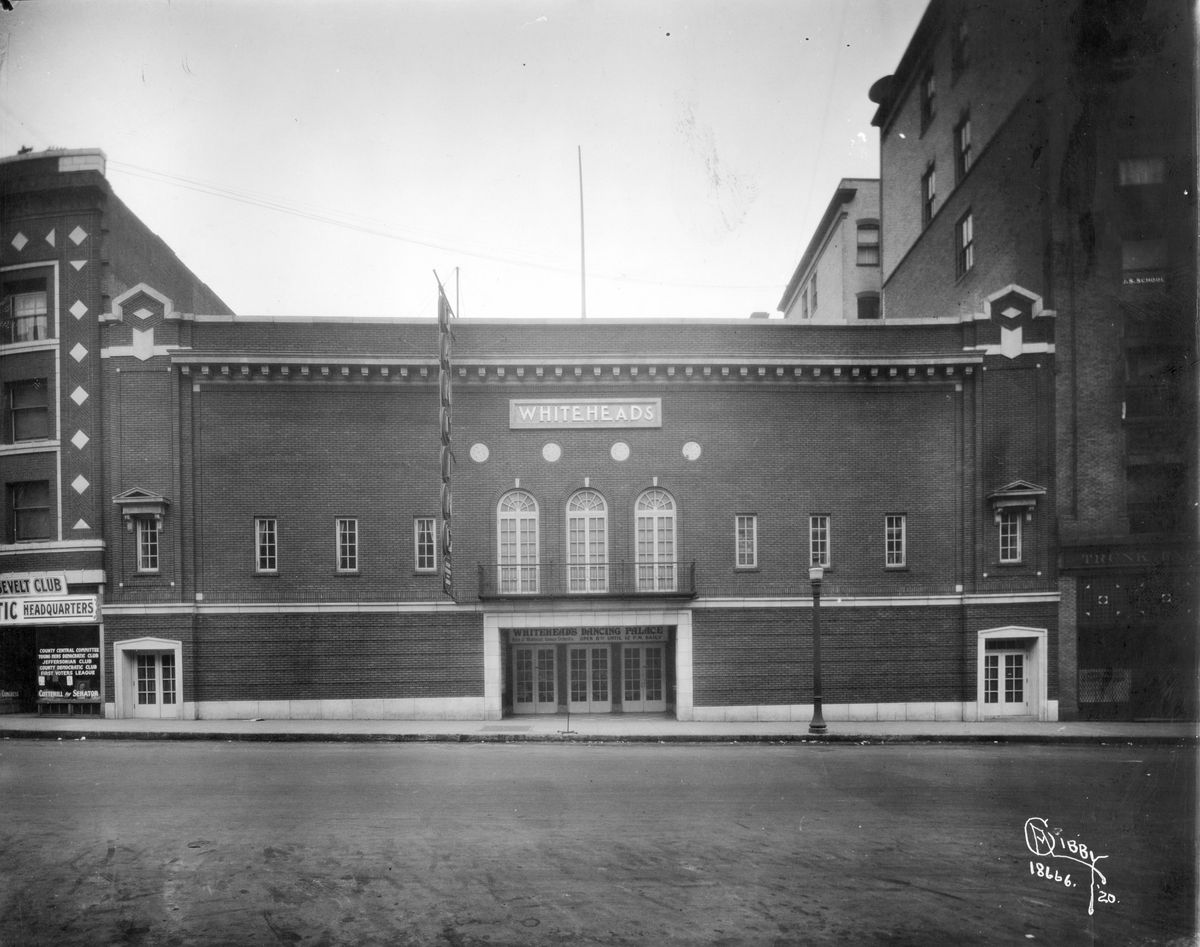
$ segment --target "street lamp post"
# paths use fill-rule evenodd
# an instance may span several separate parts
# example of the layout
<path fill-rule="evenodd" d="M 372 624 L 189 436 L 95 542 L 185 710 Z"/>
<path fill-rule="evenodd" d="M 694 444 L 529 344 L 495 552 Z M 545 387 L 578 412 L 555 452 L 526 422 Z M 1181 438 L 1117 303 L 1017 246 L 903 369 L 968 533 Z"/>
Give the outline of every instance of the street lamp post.
<path fill-rule="evenodd" d="M 813 603 L 812 613 L 813 655 L 813 713 L 809 728 L 809 733 L 822 734 L 828 729 L 822 714 L 821 642 L 820 625 L 820 594 L 824 568 L 816 566 L 809 569 Z"/>

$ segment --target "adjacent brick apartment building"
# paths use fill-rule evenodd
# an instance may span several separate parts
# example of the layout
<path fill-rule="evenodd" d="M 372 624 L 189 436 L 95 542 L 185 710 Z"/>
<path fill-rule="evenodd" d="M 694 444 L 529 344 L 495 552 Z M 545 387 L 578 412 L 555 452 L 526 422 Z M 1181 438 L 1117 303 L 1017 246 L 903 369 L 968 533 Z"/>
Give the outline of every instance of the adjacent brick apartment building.
<path fill-rule="evenodd" d="M 884 313 L 925 313 L 963 320 L 1001 317 L 1015 385 L 1024 369 L 1033 383 L 1042 346 L 1029 336 L 1029 325 L 1050 323 L 1055 378 L 1027 423 L 1052 412 L 1056 455 L 1054 506 L 1061 600 L 1058 629 L 1065 668 L 1060 698 L 1063 714 L 1091 717 L 1194 717 L 1196 708 L 1197 449 L 1196 430 L 1196 126 L 1194 10 L 1175 0 L 1019 0 L 933 0 L 895 72 L 872 87 L 880 136 Z M 984 410 L 1007 410 L 994 401 Z"/>

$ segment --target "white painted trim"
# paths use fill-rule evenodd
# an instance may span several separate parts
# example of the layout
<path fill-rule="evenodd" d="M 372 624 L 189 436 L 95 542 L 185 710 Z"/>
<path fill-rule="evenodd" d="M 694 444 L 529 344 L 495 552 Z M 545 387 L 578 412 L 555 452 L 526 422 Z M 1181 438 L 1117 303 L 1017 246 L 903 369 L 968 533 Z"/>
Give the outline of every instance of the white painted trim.
<path fill-rule="evenodd" d="M 485 719 L 498 719 L 502 710 L 501 695 L 503 689 L 501 651 L 501 632 L 506 629 L 568 626 L 593 627 L 643 625 L 670 625 L 676 628 L 675 653 L 676 695 L 676 719 L 688 719 L 691 712 L 693 687 L 692 664 L 692 622 L 690 608 L 626 608 L 580 610 L 576 603 L 566 603 L 576 610 L 503 611 L 489 610 L 484 613 L 485 699 L 489 713 L 494 709 L 498 716 Z M 494 664 L 488 659 L 494 647 Z"/>
<path fill-rule="evenodd" d="M 822 703 L 823 717 L 831 722 L 882 721 L 973 721 L 975 717 L 975 701 L 930 701 L 917 702 Z M 813 707 L 811 703 L 797 704 L 733 705 L 696 707 L 688 719 L 703 722 L 793 722 L 806 723 L 811 720 Z"/>
<path fill-rule="evenodd" d="M 109 604 L 105 606 L 105 616 L 135 615 L 224 614 L 265 614 L 360 613 L 401 614 L 443 612 L 458 613 L 477 613 L 482 610 L 480 606 L 433 601 L 419 602 L 351 602 L 333 603 L 317 602 L 295 603 L 186 603 Z"/>
<path fill-rule="evenodd" d="M 106 548 L 103 540 L 65 540 L 63 541 L 35 542 L 0 545 L 0 556 L 24 554 L 34 552 L 64 552 L 87 551 L 102 551 Z"/>
<path fill-rule="evenodd" d="M 133 683 L 128 673 L 134 655 L 140 652 L 172 652 L 175 659 L 177 697 L 181 698 L 183 694 L 184 671 L 182 657 L 182 645 L 181 641 L 149 637 L 114 642 L 113 649 L 114 692 L 112 704 L 106 706 L 111 707 L 111 716 L 119 718 L 133 718 Z M 176 705 L 176 717 L 160 719 L 195 719 L 185 715 L 185 703 L 180 699 Z"/>
<path fill-rule="evenodd" d="M 46 453 L 59 450 L 60 446 L 60 441 L 56 438 L 33 441 L 22 441 L 0 446 L 0 456 L 6 456 L 27 454 Z"/>
<path fill-rule="evenodd" d="M 1030 644 L 1029 664 L 1031 677 L 1029 686 L 1032 716 L 1040 721 L 1057 720 L 1057 701 L 1051 703 L 1048 698 L 1048 629 L 1012 625 L 981 630 L 977 634 L 976 720 L 998 720 L 1011 719 L 1000 715 L 985 714 L 984 693 L 984 659 L 987 641 L 993 639 L 1022 639 Z"/>
<path fill-rule="evenodd" d="M 275 720 L 296 719 L 327 720 L 470 720 L 494 719 L 486 717 L 486 698 L 473 696 L 442 698 L 360 698 L 289 700 L 200 701 L 195 705 L 198 719 L 226 720 L 249 719 Z"/>
<path fill-rule="evenodd" d="M 1060 602 L 1060 594 L 1057 590 L 1025 593 L 982 593 L 911 596 L 843 596 L 826 592 L 822 594 L 822 607 L 843 608 L 915 607 L 943 606 L 1022 604 L 1054 604 Z M 809 607 L 813 603 L 810 595 L 787 597 L 737 598 L 699 598 L 692 600 L 690 607 L 695 610 L 752 608 L 757 609 Z"/>
<path fill-rule="evenodd" d="M 173 300 L 144 282 L 132 287 L 111 300 L 111 312 L 106 314 L 101 318 L 112 318 L 123 320 L 124 316 L 123 306 L 126 301 L 133 298 L 139 294 L 147 295 L 161 304 L 164 311 L 164 319 L 178 319 L 179 315 L 174 309 Z"/>

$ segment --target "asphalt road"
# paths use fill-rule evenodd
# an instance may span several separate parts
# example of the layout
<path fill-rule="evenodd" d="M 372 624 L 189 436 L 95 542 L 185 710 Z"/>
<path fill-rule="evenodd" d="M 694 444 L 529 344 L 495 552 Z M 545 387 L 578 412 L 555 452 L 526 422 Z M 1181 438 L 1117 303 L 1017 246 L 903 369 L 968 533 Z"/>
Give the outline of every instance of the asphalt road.
<path fill-rule="evenodd" d="M 357 744 L 31 741 L 0 742 L 0 945 L 214 944 L 412 945 L 981 944 L 1191 944 L 1195 926 L 1195 747 L 966 746 Z"/>

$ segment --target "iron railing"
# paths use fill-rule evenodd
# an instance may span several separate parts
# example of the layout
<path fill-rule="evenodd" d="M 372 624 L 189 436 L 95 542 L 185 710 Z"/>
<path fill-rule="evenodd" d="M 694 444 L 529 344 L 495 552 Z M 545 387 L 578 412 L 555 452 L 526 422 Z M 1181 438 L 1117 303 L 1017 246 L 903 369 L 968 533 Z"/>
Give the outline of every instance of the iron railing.
<path fill-rule="evenodd" d="M 479 598 L 511 598 L 578 596 L 642 596 L 695 597 L 695 562 L 658 561 L 644 562 L 615 561 L 601 564 L 580 564 L 545 562 L 534 564 L 513 564 L 479 563 Z"/>

